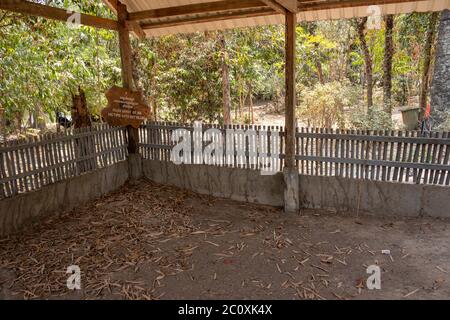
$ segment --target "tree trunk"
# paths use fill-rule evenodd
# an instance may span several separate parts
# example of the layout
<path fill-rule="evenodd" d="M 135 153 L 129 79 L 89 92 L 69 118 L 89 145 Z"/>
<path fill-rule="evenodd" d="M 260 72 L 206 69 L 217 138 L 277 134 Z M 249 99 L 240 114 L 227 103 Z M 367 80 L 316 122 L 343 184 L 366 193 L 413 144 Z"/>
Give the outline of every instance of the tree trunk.
<path fill-rule="evenodd" d="M 249 120 L 252 125 L 254 123 L 253 106 L 253 100 L 252 95 L 253 97 L 253 91 L 252 84 L 250 81 L 248 84 L 248 110 Z"/>
<path fill-rule="evenodd" d="M 421 122 L 423 119 L 425 114 L 427 103 L 427 98 L 429 89 L 430 73 L 430 69 L 432 57 L 431 53 L 435 37 L 436 26 L 439 15 L 436 11 L 430 18 L 430 22 L 427 33 L 425 46 L 423 56 L 424 54 L 422 70 L 421 85 L 419 103 L 420 110 L 419 119 Z"/>
<path fill-rule="evenodd" d="M 315 42 L 316 54 L 314 58 L 314 61 L 316 68 L 318 78 L 319 82 L 323 85 L 325 83 L 325 79 L 324 78 L 322 64 L 320 60 L 320 57 L 319 44 Z M 317 24 L 314 22 L 310 22 L 308 25 L 308 32 L 312 35 L 316 35 Z"/>
<path fill-rule="evenodd" d="M 151 74 L 150 85 L 150 95 L 149 102 L 151 110 L 151 120 L 156 121 L 158 121 L 157 113 L 158 109 L 157 102 L 157 74 L 159 65 L 158 64 L 157 60 L 155 59 L 153 63 Z"/>
<path fill-rule="evenodd" d="M 239 117 L 241 120 L 242 122 L 244 104 L 245 103 L 244 88 L 243 82 L 239 76 L 238 80 L 239 92 Z"/>
<path fill-rule="evenodd" d="M 79 87 L 79 94 L 77 95 L 72 94 L 72 108 L 71 112 L 73 125 L 75 129 L 86 127 L 91 127 L 91 121 L 90 112 L 89 112 L 84 91 Z"/>
<path fill-rule="evenodd" d="M 97 169 L 97 160 L 95 156 L 95 146 L 94 141 L 90 135 L 85 137 L 80 137 L 75 139 L 75 155 L 76 159 L 83 159 L 76 162 L 76 167 L 77 173 L 82 173 Z M 84 91 L 80 87 L 78 95 L 72 94 L 72 108 L 71 112 L 73 125 L 75 129 L 88 128 L 92 126 L 90 113 L 88 108 Z"/>
<path fill-rule="evenodd" d="M 388 113 L 388 114 L 392 114 L 392 103 L 391 99 L 392 93 L 392 63 L 394 52 L 393 39 L 394 15 L 388 15 L 385 19 L 386 24 L 385 29 L 385 47 L 383 69 L 384 74 L 383 83 L 383 89 L 384 93 L 383 97 L 384 107 L 384 111 Z"/>
<path fill-rule="evenodd" d="M 316 60 L 316 67 L 319 81 L 322 85 L 326 83 L 325 82 L 323 72 L 322 65 L 320 61 L 318 60 Z"/>
<path fill-rule="evenodd" d="M 372 58 L 366 41 L 365 34 L 365 26 L 367 22 L 367 16 L 358 21 L 358 34 L 363 52 L 365 61 L 365 75 L 367 86 L 367 110 L 369 113 L 373 106 L 373 83 L 372 62 Z"/>
<path fill-rule="evenodd" d="M 433 81 L 431 91 L 431 111 L 435 126 L 442 126 L 446 120 L 448 121 L 448 113 L 450 110 L 450 34 L 450 10 L 446 10 L 441 13 L 439 32 L 436 49 L 436 54 Z"/>
<path fill-rule="evenodd" d="M 222 87 L 223 109 L 223 120 L 225 125 L 231 125 L 231 108 L 230 85 L 229 74 L 228 59 L 228 55 L 226 45 L 226 41 L 224 33 L 221 33 L 220 41 L 221 53 L 221 58 L 222 80 Z"/>

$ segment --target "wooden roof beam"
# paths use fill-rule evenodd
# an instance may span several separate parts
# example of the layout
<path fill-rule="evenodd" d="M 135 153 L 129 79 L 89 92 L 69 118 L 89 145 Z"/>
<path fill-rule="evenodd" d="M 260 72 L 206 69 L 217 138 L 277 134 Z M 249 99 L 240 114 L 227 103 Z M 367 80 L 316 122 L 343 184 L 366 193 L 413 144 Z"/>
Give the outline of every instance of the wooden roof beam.
<path fill-rule="evenodd" d="M 141 24 L 141 28 L 144 30 L 178 26 L 187 24 L 191 24 L 209 22 L 220 21 L 239 18 L 245 18 L 262 16 L 273 15 L 274 11 L 270 8 L 264 7 L 263 8 L 251 11 L 252 12 L 225 12 L 213 15 L 209 15 L 200 17 L 184 17 L 180 19 L 175 19 L 166 21 L 145 23 Z"/>
<path fill-rule="evenodd" d="M 285 8 L 288 11 L 292 13 L 297 13 L 298 11 L 298 1 L 296 0 L 273 0 L 275 1 Z"/>
<path fill-rule="evenodd" d="M 261 2 L 262 2 L 277 12 L 282 14 L 286 14 L 286 8 L 276 1 L 274 0 L 261 0 Z"/>
<path fill-rule="evenodd" d="M 310 11 L 323 10 L 341 8 L 358 7 L 363 6 L 380 5 L 400 3 L 403 3 L 419 1 L 426 1 L 424 0 L 341 0 L 319 1 L 308 1 L 302 0 L 304 1 L 299 1 L 298 8 L 298 12 Z"/>
<path fill-rule="evenodd" d="M 278 12 L 284 14 L 286 14 L 286 12 L 297 13 L 298 11 L 298 7 L 297 0 L 260 0 L 263 2 L 268 6 L 269 6 Z"/>
<path fill-rule="evenodd" d="M 27 15 L 38 16 L 50 19 L 67 22 L 68 20 L 74 13 L 68 12 L 67 9 L 63 9 L 22 0 L 0 0 L 0 9 Z M 80 24 L 93 27 L 111 30 L 118 30 L 118 25 L 117 21 L 90 15 L 82 14 L 80 12 Z"/>
<path fill-rule="evenodd" d="M 139 12 L 129 13 L 129 21 L 135 21 L 168 17 L 181 16 L 185 16 L 195 14 L 203 14 L 216 13 L 237 10 L 263 8 L 265 4 L 259 0 L 227 0 L 223 1 L 214 2 L 193 4 L 180 6 L 148 10 Z"/>

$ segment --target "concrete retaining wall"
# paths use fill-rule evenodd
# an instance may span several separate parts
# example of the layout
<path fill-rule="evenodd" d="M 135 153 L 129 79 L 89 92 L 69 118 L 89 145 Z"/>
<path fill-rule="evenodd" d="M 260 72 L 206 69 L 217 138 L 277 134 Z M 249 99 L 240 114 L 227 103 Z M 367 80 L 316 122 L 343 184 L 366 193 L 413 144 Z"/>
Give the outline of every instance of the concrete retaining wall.
<path fill-rule="evenodd" d="M 444 187 L 350 179 L 337 177 L 320 177 L 299 175 L 299 189 L 300 207 L 305 208 L 323 209 L 354 214 L 362 214 L 386 216 L 419 216 L 450 217 L 450 187 Z M 188 165 L 174 165 L 173 163 L 150 160 L 143 160 L 143 170 L 144 176 L 158 183 L 173 185 L 200 193 L 242 201 L 278 206 L 283 206 L 284 179 L 281 173 L 274 176 L 262 176 L 259 171 L 253 170 L 210 166 Z"/>
<path fill-rule="evenodd" d="M 301 207 L 363 214 L 391 216 L 417 216 L 450 217 L 450 187 L 419 185 L 348 179 L 337 177 L 320 177 L 299 175 L 299 195 Z M 200 193 L 242 201 L 277 206 L 284 206 L 284 181 L 282 172 L 272 176 L 261 175 L 259 171 L 255 170 L 210 166 L 188 165 L 176 165 L 172 163 L 150 160 L 142 160 L 142 168 L 144 177 L 159 183 L 177 186 Z M 80 205 L 120 188 L 129 178 L 129 165 L 127 160 L 106 168 L 47 186 L 39 190 L 0 200 L 0 235 L 6 235 L 17 231 L 26 224 L 41 217 L 72 209 Z"/>
<path fill-rule="evenodd" d="M 260 171 L 243 169 L 211 166 L 189 165 L 176 165 L 170 162 L 163 162 L 152 160 L 143 160 L 143 172 L 144 176 L 155 182 L 171 185 L 191 190 L 199 193 L 241 201 L 278 206 L 283 206 L 284 197 L 283 192 L 283 174 L 279 173 L 273 176 L 264 176 L 260 174 Z"/>
<path fill-rule="evenodd" d="M 439 186 L 408 184 L 362 180 L 334 177 L 300 176 L 299 182 L 300 188 L 300 200 L 303 207 L 354 213 L 389 216 L 419 216 L 450 217 L 450 188 Z"/>
<path fill-rule="evenodd" d="M 41 189 L 13 197 L 0 200 L 0 235 L 4 235 L 12 233 L 19 230 L 23 226 L 32 221 L 50 214 L 57 214 L 63 211 L 72 209 L 84 203 L 95 199 L 110 192 L 114 191 L 121 187 L 128 179 L 128 161 L 123 161 L 103 169 L 49 185 Z"/>

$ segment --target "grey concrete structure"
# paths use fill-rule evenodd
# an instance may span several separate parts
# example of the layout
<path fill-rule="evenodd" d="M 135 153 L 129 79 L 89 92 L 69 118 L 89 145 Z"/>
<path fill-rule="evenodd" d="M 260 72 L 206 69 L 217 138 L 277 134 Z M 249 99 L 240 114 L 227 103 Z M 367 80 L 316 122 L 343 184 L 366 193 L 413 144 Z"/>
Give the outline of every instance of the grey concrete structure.
<path fill-rule="evenodd" d="M 129 154 L 128 157 L 128 162 L 129 168 L 128 166 L 130 184 L 137 184 L 139 179 L 143 178 L 142 157 L 140 154 Z"/>
<path fill-rule="evenodd" d="M 398 183 L 352 179 L 337 177 L 324 177 L 299 175 L 292 172 L 277 173 L 276 175 L 262 175 L 260 171 L 254 170 L 202 165 L 176 165 L 170 162 L 147 160 L 138 157 L 132 160 L 135 165 L 125 161 L 86 174 L 49 185 L 41 189 L 0 200 L 0 235 L 6 235 L 17 231 L 30 222 L 46 216 L 71 209 L 118 189 L 133 177 L 135 183 L 141 176 L 159 183 L 171 185 L 191 190 L 199 193 L 241 201 L 275 206 L 280 207 L 285 206 L 285 212 L 299 212 L 298 207 L 303 208 L 323 209 L 341 213 L 378 215 L 383 216 L 409 216 L 413 217 L 426 216 L 450 218 L 450 187 Z"/>
<path fill-rule="evenodd" d="M 297 168 L 289 168 L 285 167 L 283 172 L 284 180 L 284 211 L 287 213 L 296 213 L 300 209 L 299 194 L 299 174 Z"/>
<path fill-rule="evenodd" d="M 298 187 L 286 188 L 286 175 L 281 173 L 274 176 L 262 176 L 259 171 L 253 170 L 210 166 L 188 165 L 176 165 L 172 163 L 149 160 L 143 160 L 143 167 L 144 176 L 156 182 L 173 185 L 200 193 L 242 201 L 278 206 L 286 206 L 285 201 L 290 201 L 284 211 L 291 212 L 299 211 L 295 207 L 297 199 L 300 208 L 310 208 L 327 210 L 343 213 L 388 216 L 419 216 L 450 217 L 450 188 L 446 187 L 351 179 L 338 177 L 324 177 L 297 175 Z M 294 190 L 298 192 L 296 201 L 294 194 Z M 297 178 L 291 176 L 291 182 Z M 285 187 L 290 194 L 286 195 Z"/>
<path fill-rule="evenodd" d="M 386 216 L 404 216 L 417 217 L 422 216 L 445 217 L 450 217 L 450 188 L 439 186 L 422 185 L 351 179 L 338 177 L 301 176 L 300 177 L 300 199 L 302 207 L 307 208 L 322 209 L 336 211 L 341 213 L 362 214 Z"/>
<path fill-rule="evenodd" d="M 120 188 L 128 179 L 128 161 L 123 161 L 102 169 L 46 186 L 41 189 L 18 195 L 11 198 L 0 200 L 0 235 L 4 235 L 13 233 L 19 230 L 25 225 L 33 221 L 52 214 L 57 214 L 60 212 L 70 210 L 87 202 Z"/>
<path fill-rule="evenodd" d="M 156 182 L 175 186 L 191 190 L 203 194 L 208 194 L 214 196 L 228 198 L 235 200 L 277 206 L 283 206 L 283 176 L 281 172 L 274 175 L 261 175 L 260 171 L 243 169 L 201 165 L 176 165 L 170 162 L 163 162 L 152 160 L 143 160 L 143 167 L 144 176 Z"/>

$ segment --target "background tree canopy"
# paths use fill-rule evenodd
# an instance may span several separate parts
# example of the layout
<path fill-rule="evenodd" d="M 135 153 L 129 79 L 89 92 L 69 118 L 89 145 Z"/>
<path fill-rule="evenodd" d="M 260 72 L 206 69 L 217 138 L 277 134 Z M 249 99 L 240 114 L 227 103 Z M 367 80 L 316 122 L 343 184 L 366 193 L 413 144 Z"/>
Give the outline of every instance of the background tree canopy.
<path fill-rule="evenodd" d="M 281 112 L 284 102 L 284 26 L 268 26 L 215 32 L 168 36 L 140 41 L 133 39 L 134 79 L 152 109 L 154 119 L 189 122 L 196 120 L 223 123 L 222 73 L 225 63 L 229 68 L 228 76 L 230 85 L 232 122 L 253 122 L 253 101 L 270 101 L 266 108 L 272 108 L 274 112 Z M 120 85 L 120 64 L 117 35 L 113 32 L 87 27 L 71 29 L 64 23 L 0 11 L 0 103 L 5 109 L 10 130 L 43 126 L 54 119 L 56 111 L 70 113 L 71 95 L 81 88 L 85 91 L 91 113 L 97 116 L 106 104 L 104 92 L 113 85 Z M 341 20 L 297 24 L 297 67 L 298 113 L 300 120 L 310 125 L 367 128 L 391 128 L 392 122 L 389 114 L 383 114 L 383 87 L 386 31 L 384 22 L 380 30 L 364 30 L 364 37 L 372 63 L 373 107 L 368 112 L 366 90 L 369 85 L 365 65 L 368 61 L 358 34 L 358 20 Z M 418 104 L 426 55 L 425 45 L 430 27 L 431 14 L 410 14 L 395 16 L 393 30 L 392 107 Z M 112 12 L 97 1 L 83 0 L 50 0 L 49 4 L 66 8 L 77 6 L 81 12 L 113 18 Z M 432 55 L 435 41 L 433 37 Z"/>

